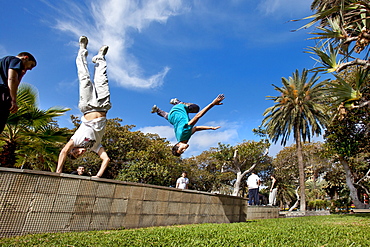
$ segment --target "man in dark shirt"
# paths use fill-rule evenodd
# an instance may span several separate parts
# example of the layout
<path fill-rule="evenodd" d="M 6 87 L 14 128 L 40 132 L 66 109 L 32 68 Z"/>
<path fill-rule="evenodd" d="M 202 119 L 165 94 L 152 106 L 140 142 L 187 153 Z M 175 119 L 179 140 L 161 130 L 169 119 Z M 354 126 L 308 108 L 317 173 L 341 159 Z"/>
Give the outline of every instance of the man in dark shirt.
<path fill-rule="evenodd" d="M 15 113 L 18 111 L 17 98 L 17 91 L 21 80 L 28 70 L 32 70 L 36 65 L 37 63 L 33 55 L 27 52 L 22 52 L 15 56 L 7 56 L 0 59 L 0 133 L 2 133 L 7 121 L 8 117 L 10 113 Z"/>

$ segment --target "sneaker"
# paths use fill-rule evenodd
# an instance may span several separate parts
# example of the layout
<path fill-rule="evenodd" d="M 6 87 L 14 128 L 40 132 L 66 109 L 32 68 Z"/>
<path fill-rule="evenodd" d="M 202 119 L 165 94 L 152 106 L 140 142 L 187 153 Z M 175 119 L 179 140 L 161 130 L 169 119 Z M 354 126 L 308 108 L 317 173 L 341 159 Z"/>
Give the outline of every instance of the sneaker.
<path fill-rule="evenodd" d="M 159 108 L 155 105 L 154 105 L 151 110 L 151 113 L 155 113 L 158 112 Z"/>
<path fill-rule="evenodd" d="M 176 105 L 177 104 L 180 102 L 177 98 L 174 98 L 170 100 L 170 104 Z"/>
<path fill-rule="evenodd" d="M 97 55 L 92 58 L 92 62 L 95 63 L 97 63 L 95 62 L 99 59 L 105 58 L 104 57 L 107 53 L 109 47 L 106 45 L 105 45 L 101 47 Z"/>
<path fill-rule="evenodd" d="M 81 36 L 79 39 L 80 48 L 85 49 L 87 48 L 88 40 L 89 39 L 85 36 Z"/>

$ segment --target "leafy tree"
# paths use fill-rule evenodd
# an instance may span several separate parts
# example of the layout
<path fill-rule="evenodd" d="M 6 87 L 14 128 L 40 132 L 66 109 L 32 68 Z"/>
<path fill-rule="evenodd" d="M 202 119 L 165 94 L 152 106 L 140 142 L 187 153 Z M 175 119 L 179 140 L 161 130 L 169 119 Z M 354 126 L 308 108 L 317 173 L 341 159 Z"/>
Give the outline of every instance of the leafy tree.
<path fill-rule="evenodd" d="M 307 178 L 305 182 L 307 199 L 310 200 L 323 199 L 323 193 L 326 193 L 329 182 L 324 179 L 327 173 L 332 170 L 332 161 L 327 157 L 329 157 L 323 144 L 319 142 L 314 143 L 303 143 L 302 150 L 304 158 L 305 174 Z M 279 152 L 272 162 L 273 171 L 278 181 L 279 190 L 278 190 L 277 201 L 281 201 L 281 206 L 286 205 L 292 205 L 291 203 L 300 197 L 295 195 L 295 191 L 299 186 L 299 181 L 298 160 L 297 156 L 296 145 L 291 145 L 290 147 L 286 147 Z"/>
<path fill-rule="evenodd" d="M 332 161 L 328 155 L 323 143 L 319 142 L 313 143 L 304 143 L 303 149 L 305 160 L 304 159 L 305 164 L 305 168 L 307 176 L 311 181 L 312 189 L 316 189 L 316 185 L 318 181 L 321 177 L 324 174 L 330 169 Z M 314 198 L 317 199 L 322 199 L 320 198 Z"/>
<path fill-rule="evenodd" d="M 236 179 L 234 183 L 234 189 L 232 195 L 237 196 L 240 190 L 242 181 L 244 177 L 256 167 L 260 170 L 266 169 L 270 162 L 270 158 L 266 155 L 268 150 L 269 144 L 264 140 L 260 140 L 259 142 L 253 141 L 246 141 L 235 146 L 219 143 L 217 150 L 218 151 L 214 153 L 214 157 L 222 163 L 222 172 L 231 172 L 236 175 Z"/>
<path fill-rule="evenodd" d="M 348 188 L 346 185 L 345 173 L 342 165 L 337 161 L 335 161 L 335 157 L 334 159 L 330 159 L 332 160 L 331 165 L 325 173 L 324 177 L 323 177 L 327 183 L 326 187 L 324 188 L 327 194 L 332 200 L 332 204 L 334 207 L 333 209 L 337 208 L 338 206 L 336 202 L 339 200 L 340 201 L 350 201 L 350 197 Z M 327 152 L 331 157 L 336 156 L 329 152 Z"/>
<path fill-rule="evenodd" d="M 336 79 L 330 83 L 328 90 L 333 100 L 333 108 L 337 107 L 338 111 L 326 134 L 328 146 L 333 150 L 344 169 L 347 184 L 352 199 L 357 207 L 365 207 L 359 200 L 357 191 L 359 187 L 368 194 L 368 189 L 365 178 L 369 178 L 367 170 L 360 167 L 368 166 L 368 132 L 369 128 L 368 115 L 370 100 L 368 75 L 370 63 L 369 57 L 370 31 L 370 1 L 346 0 L 333 0 L 329 1 L 315 0 L 310 8 L 317 12 L 308 18 L 312 19 L 304 28 L 311 26 L 319 21 L 318 32 L 313 32 L 313 39 L 321 40 L 316 47 L 310 47 L 310 53 L 317 55 L 317 61 L 324 65 L 314 70 L 334 73 Z"/>
<path fill-rule="evenodd" d="M 369 125 L 370 127 L 369 119 L 370 109 L 366 107 L 367 108 L 360 108 L 354 109 L 346 114 L 344 118 L 340 119 L 336 118 L 328 128 L 326 132 L 325 137 L 328 146 L 336 155 L 337 161 L 339 161 L 343 167 L 345 172 L 346 182 L 350 192 L 350 195 L 354 203 L 357 208 L 363 208 L 368 207 L 360 201 L 358 188 L 359 186 L 361 191 L 369 193 L 368 189 L 370 185 L 368 181 L 368 175 L 370 158 L 369 147 L 370 149 L 369 134 Z"/>
<path fill-rule="evenodd" d="M 172 155 L 169 142 L 155 134 L 145 134 L 139 131 L 131 131 L 134 125 L 127 125 L 121 126 L 121 119 L 116 118 L 114 119 L 108 119 L 105 134 L 103 138 L 102 144 L 107 152 L 111 160 L 105 172 L 104 177 L 126 181 L 168 186 L 173 185 L 176 181 L 176 179 L 181 170 L 180 163 L 180 159 Z M 79 165 L 85 165 L 88 171 L 94 174 L 100 168 L 101 162 L 99 158 L 96 154 L 89 152 L 89 153 L 67 164 L 65 170 L 70 171 Z M 73 116 L 71 116 L 77 128 L 80 120 Z"/>
<path fill-rule="evenodd" d="M 328 118 L 326 106 L 322 103 L 324 102 L 323 94 L 325 87 L 325 82 L 317 83 L 320 77 L 315 74 L 310 78 L 308 78 L 308 70 L 303 70 L 301 76 L 297 69 L 291 78 L 282 78 L 283 87 L 278 87 L 273 85 L 277 91 L 282 94 L 278 96 L 267 96 L 277 104 L 265 110 L 264 115 L 265 117 L 262 123 L 266 129 L 269 136 L 275 144 L 281 137 L 281 144 L 284 146 L 292 133 L 296 143 L 299 173 L 300 199 L 300 208 L 303 212 L 306 208 L 305 189 L 304 157 L 302 151 L 302 141 L 310 140 L 311 136 L 321 134 L 321 130 L 328 122 Z"/>
<path fill-rule="evenodd" d="M 212 148 L 210 150 L 202 152 L 200 155 L 191 157 L 182 160 L 181 164 L 184 170 L 188 171 L 188 177 L 190 181 L 189 188 L 196 190 L 210 192 L 216 192 L 223 194 L 230 194 L 229 188 L 231 187 L 231 182 L 234 178 L 234 174 L 221 172 L 221 165 L 219 161 L 215 158 L 216 149 Z"/>
<path fill-rule="evenodd" d="M 42 110 L 37 107 L 37 92 L 30 84 L 22 84 L 19 88 L 17 96 L 17 100 L 19 107 L 17 113 L 11 114 L 8 119 L 6 127 L 1 135 L 1 140 L 5 143 L 0 154 L 0 162 L 1 166 L 12 167 L 18 167 L 22 166 L 34 169 L 38 169 L 42 170 L 47 169 L 53 171 L 55 168 L 55 164 L 58 157 L 57 155 L 58 143 L 64 141 L 67 135 L 66 131 L 58 128 L 53 119 L 63 114 L 70 109 L 65 108 L 53 107 L 46 110 Z"/>
<path fill-rule="evenodd" d="M 284 208 L 289 205 L 293 205 L 291 203 L 297 200 L 295 193 L 295 191 L 299 186 L 299 175 L 297 161 L 297 154 L 295 146 L 291 146 L 289 147 L 284 147 L 275 157 L 272 162 L 273 172 L 277 181 L 278 185 L 277 196 L 277 202 L 280 202 L 280 206 Z"/>

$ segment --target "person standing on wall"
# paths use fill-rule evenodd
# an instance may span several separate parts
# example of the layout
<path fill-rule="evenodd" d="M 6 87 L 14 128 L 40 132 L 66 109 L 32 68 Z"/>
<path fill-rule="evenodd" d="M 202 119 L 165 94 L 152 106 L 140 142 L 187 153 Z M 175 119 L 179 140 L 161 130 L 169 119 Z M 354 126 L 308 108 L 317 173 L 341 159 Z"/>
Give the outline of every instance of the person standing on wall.
<path fill-rule="evenodd" d="M 183 171 L 181 177 L 177 179 L 176 186 L 176 188 L 183 189 L 188 189 L 189 179 L 187 177 L 187 172 Z"/>
<path fill-rule="evenodd" d="M 259 187 L 261 182 L 259 176 L 252 172 L 250 176 L 248 177 L 247 181 L 249 197 L 249 205 L 259 205 Z"/>

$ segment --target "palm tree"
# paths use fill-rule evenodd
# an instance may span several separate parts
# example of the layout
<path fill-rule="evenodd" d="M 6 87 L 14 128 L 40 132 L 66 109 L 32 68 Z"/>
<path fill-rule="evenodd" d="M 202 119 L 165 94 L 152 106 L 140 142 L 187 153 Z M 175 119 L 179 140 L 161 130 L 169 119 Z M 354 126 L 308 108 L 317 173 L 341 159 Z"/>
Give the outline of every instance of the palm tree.
<path fill-rule="evenodd" d="M 39 164 L 46 164 L 52 171 L 52 167 L 55 166 L 57 155 L 55 148 L 57 146 L 57 142 L 62 142 L 66 140 L 67 134 L 65 130 L 60 130 L 53 121 L 54 117 L 60 116 L 69 109 L 65 108 L 53 107 L 45 111 L 38 109 L 36 105 L 37 93 L 35 89 L 30 84 L 22 84 L 19 88 L 17 100 L 19 107 L 18 112 L 10 115 L 8 119 L 6 127 L 0 137 L 0 139 L 5 143 L 0 154 L 0 166 L 12 167 L 16 166 L 17 160 L 19 157 L 25 165 L 25 161 L 30 162 L 35 156 L 39 160 Z M 50 161 L 54 159 L 54 163 Z M 22 166 L 21 162 L 18 166 Z"/>
<path fill-rule="evenodd" d="M 268 135 L 275 144 L 281 137 L 281 144 L 285 146 L 287 141 L 292 133 L 296 143 L 299 173 L 300 197 L 300 210 L 306 211 L 305 190 L 305 180 L 304 165 L 302 149 L 302 142 L 309 141 L 314 134 L 321 135 L 321 130 L 328 122 L 329 117 L 326 113 L 326 107 L 323 103 L 323 91 L 325 88 L 325 81 L 320 83 L 316 84 L 320 77 L 317 77 L 317 73 L 308 79 L 308 71 L 304 69 L 301 76 L 297 69 L 289 79 L 282 78 L 283 87 L 278 87 L 273 85 L 277 91 L 282 94 L 279 96 L 266 96 L 277 104 L 266 109 L 264 113 L 265 118 L 262 123 L 266 128 Z"/>

